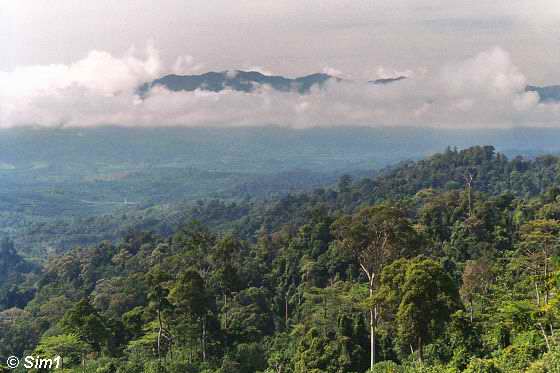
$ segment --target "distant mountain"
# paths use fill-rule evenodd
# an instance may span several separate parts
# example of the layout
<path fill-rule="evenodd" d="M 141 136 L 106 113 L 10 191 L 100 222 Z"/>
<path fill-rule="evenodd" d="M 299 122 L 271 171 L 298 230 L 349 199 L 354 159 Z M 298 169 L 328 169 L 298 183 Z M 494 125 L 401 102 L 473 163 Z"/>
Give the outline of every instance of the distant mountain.
<path fill-rule="evenodd" d="M 260 86 L 265 85 L 282 92 L 298 92 L 302 94 L 308 93 L 314 87 L 322 87 L 328 80 L 342 81 L 343 79 L 322 73 L 317 73 L 301 77 L 293 78 L 288 78 L 281 76 L 275 76 L 267 75 L 254 71 L 237 71 L 208 72 L 200 75 L 167 75 L 148 83 L 143 84 L 139 89 L 140 94 L 145 94 L 153 87 L 158 86 L 162 86 L 172 91 L 185 91 L 204 90 L 218 92 L 227 89 L 244 92 L 252 92 Z M 373 84 L 387 84 L 407 79 L 403 76 L 392 78 L 388 78 L 373 80 L 367 82 Z"/>
<path fill-rule="evenodd" d="M 367 83 L 378 84 L 387 84 L 400 81 L 408 78 L 405 76 L 399 76 L 397 77 L 389 78 L 385 78 L 373 80 L 372 80 Z"/>
<path fill-rule="evenodd" d="M 145 84 L 140 87 L 140 92 L 145 93 L 155 86 L 162 86 L 173 91 L 193 91 L 198 89 L 217 92 L 228 89 L 245 92 L 251 92 L 262 85 L 266 85 L 276 90 L 285 92 L 294 91 L 305 93 L 315 86 L 322 87 L 329 79 L 338 79 L 327 74 L 319 73 L 296 78 L 293 79 L 280 76 L 273 76 L 265 75 L 259 72 L 253 71 L 238 71 L 209 72 L 199 75 L 168 75 Z"/>
<path fill-rule="evenodd" d="M 317 73 L 295 78 L 290 78 L 274 75 L 266 75 L 259 72 L 235 70 L 236 71 L 209 72 L 198 75 L 180 75 L 170 74 L 143 84 L 138 90 L 141 95 L 145 95 L 152 87 L 161 86 L 173 91 L 189 91 L 202 90 L 216 92 L 228 89 L 243 92 L 253 92 L 260 86 L 267 86 L 275 90 L 283 92 L 298 92 L 302 94 L 308 93 L 314 87 L 323 87 L 329 80 L 342 81 L 351 81 L 323 73 Z M 538 92 L 541 102 L 560 102 L 560 85 L 541 86 L 527 85 L 526 92 Z M 406 75 L 388 78 L 384 78 L 368 81 L 369 84 L 384 85 L 398 82 L 407 79 Z"/>
<path fill-rule="evenodd" d="M 544 86 L 541 87 L 537 86 L 532 86 L 530 85 L 526 87 L 526 91 L 531 92 L 538 92 L 541 102 L 551 102 L 560 101 L 560 85 Z"/>

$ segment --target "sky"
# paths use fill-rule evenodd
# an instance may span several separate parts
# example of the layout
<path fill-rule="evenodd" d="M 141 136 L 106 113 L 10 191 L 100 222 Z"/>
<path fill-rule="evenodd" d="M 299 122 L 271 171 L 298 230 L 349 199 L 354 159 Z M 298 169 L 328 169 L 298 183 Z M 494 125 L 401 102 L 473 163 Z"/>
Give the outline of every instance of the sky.
<path fill-rule="evenodd" d="M 0 0 L 0 127 L 25 124 L 78 126 L 106 124 L 141 125 L 200 125 L 273 123 L 302 127 L 329 124 L 471 126 L 555 125 L 558 109 L 552 105 L 538 105 L 538 98 L 524 92 L 525 84 L 551 85 L 560 83 L 560 47 L 560 2 L 552 0 L 242 0 L 234 2 L 221 0 L 122 0 L 118 1 L 32 0 Z M 366 86 L 333 85 L 323 92 L 315 92 L 304 98 L 297 95 L 284 95 L 264 90 L 254 95 L 231 93 L 224 94 L 155 92 L 146 100 L 140 102 L 133 92 L 136 85 L 167 73 L 193 74 L 213 70 L 249 69 L 292 77 L 323 71 L 358 81 L 402 75 L 410 76 L 411 80 L 381 92 Z M 470 121 L 457 122 L 456 113 L 466 113 Z"/>

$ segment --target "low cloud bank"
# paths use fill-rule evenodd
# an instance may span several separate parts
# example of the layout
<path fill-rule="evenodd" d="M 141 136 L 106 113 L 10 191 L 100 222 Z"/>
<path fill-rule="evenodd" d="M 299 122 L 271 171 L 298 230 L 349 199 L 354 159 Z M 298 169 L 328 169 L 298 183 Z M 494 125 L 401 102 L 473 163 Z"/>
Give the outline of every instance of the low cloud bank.
<path fill-rule="evenodd" d="M 314 89 L 308 94 L 279 92 L 265 86 L 252 93 L 225 91 L 216 93 L 204 91 L 186 92 L 172 92 L 160 87 L 153 88 L 146 97 L 140 98 L 135 91 L 139 85 L 172 71 L 199 70 L 201 65 L 194 63 L 192 57 L 179 57 L 168 69 L 164 66 L 156 49 L 150 45 L 142 53 L 132 50 L 119 58 L 102 51 L 92 51 L 85 58 L 69 65 L 29 66 L 6 72 L 0 72 L 0 127 L 28 126 L 67 127 L 87 127 L 105 125 L 138 126 L 246 126 L 279 125 L 299 128 L 352 125 L 377 126 L 413 126 L 459 128 L 531 126 L 556 126 L 560 105 L 539 103 L 538 93 L 525 91 L 528 82 L 512 61 L 508 53 L 499 48 L 483 52 L 463 62 L 444 65 L 439 71 L 411 70 L 407 73 L 411 78 L 387 85 L 375 85 L 364 83 L 331 81 L 322 89 Z"/>

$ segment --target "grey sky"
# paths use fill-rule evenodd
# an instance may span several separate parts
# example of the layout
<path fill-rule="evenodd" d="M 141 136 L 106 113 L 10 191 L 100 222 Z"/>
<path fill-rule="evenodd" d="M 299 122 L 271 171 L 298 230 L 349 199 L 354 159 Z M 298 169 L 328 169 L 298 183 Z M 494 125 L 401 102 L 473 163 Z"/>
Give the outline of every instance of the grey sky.
<path fill-rule="evenodd" d="M 0 70 L 7 71 L 26 65 L 68 64 L 83 58 L 92 50 L 101 50 L 120 55 L 132 46 L 142 49 L 152 39 L 165 64 L 171 66 L 178 56 L 189 55 L 205 70 L 259 67 L 278 74 L 297 75 L 319 71 L 328 66 L 356 78 L 373 78 L 382 65 L 388 72 L 422 68 L 433 69 L 445 62 L 460 61 L 497 45 L 511 54 L 511 58 L 532 84 L 560 83 L 560 71 L 557 67 L 560 60 L 560 3 L 552 0 L 430 0 L 273 0 L 234 1 L 218 0 L 158 0 L 81 1 L 73 0 L 0 0 Z"/>
<path fill-rule="evenodd" d="M 527 84 L 560 84 L 560 47 L 560 2 L 556 0 L 369 0 L 203 0 L 110 0 L 0 0 L 0 127 L 33 125 L 46 126 L 78 126 L 118 125 L 129 126 L 194 126 L 283 125 L 298 128 L 346 125 L 457 127 L 464 128 L 528 126 L 559 127 L 560 103 L 541 103 L 536 93 L 524 91 Z M 291 76 L 324 71 L 350 78 L 305 95 L 276 92 L 264 87 L 251 94 L 226 90 L 221 92 L 173 92 L 160 88 L 152 89 L 147 97 L 140 99 L 135 92 L 139 85 L 169 72 L 188 73 L 227 69 L 254 69 Z M 374 86 L 364 83 L 368 79 L 405 74 L 411 78 L 388 86 Z"/>

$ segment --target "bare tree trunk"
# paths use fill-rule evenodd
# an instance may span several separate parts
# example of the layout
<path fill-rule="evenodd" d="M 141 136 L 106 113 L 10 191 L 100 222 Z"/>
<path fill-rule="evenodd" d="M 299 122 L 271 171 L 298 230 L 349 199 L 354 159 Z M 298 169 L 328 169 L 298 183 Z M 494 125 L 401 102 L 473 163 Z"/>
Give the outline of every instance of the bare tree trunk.
<path fill-rule="evenodd" d="M 374 364 L 375 364 L 377 360 L 377 338 L 376 334 L 377 330 L 378 311 L 378 307 L 376 304 L 374 307 L 374 352 L 373 350 Z"/>
<path fill-rule="evenodd" d="M 370 308 L 370 367 L 373 371 L 373 367 L 376 361 L 376 331 L 377 311 L 377 307 L 375 306 Z M 361 263 L 359 264 L 366 275 L 368 279 L 368 284 L 370 300 L 373 296 L 375 276 L 375 272 L 371 271 L 368 271 L 366 267 Z"/>
<path fill-rule="evenodd" d="M 370 309 L 370 367 L 373 371 L 373 366 L 375 365 L 376 359 L 376 326 L 377 312 L 375 306 Z M 371 298 L 373 295 L 373 289 L 370 285 L 369 293 Z"/>
<path fill-rule="evenodd" d="M 543 323 L 538 323 L 538 325 L 545 340 L 545 341 L 547 348 L 548 352 L 552 351 L 551 350 L 551 348 L 548 337 L 542 324 Z"/>
<path fill-rule="evenodd" d="M 163 328 L 162 323 L 161 314 L 160 310 L 157 311 L 159 326 L 157 342 L 157 348 L 158 360 L 162 359 L 161 358 L 161 340 Z"/>
<path fill-rule="evenodd" d="M 375 338 L 374 317 L 374 312 L 372 308 L 370 311 L 370 366 L 372 370 L 375 363 Z"/>

